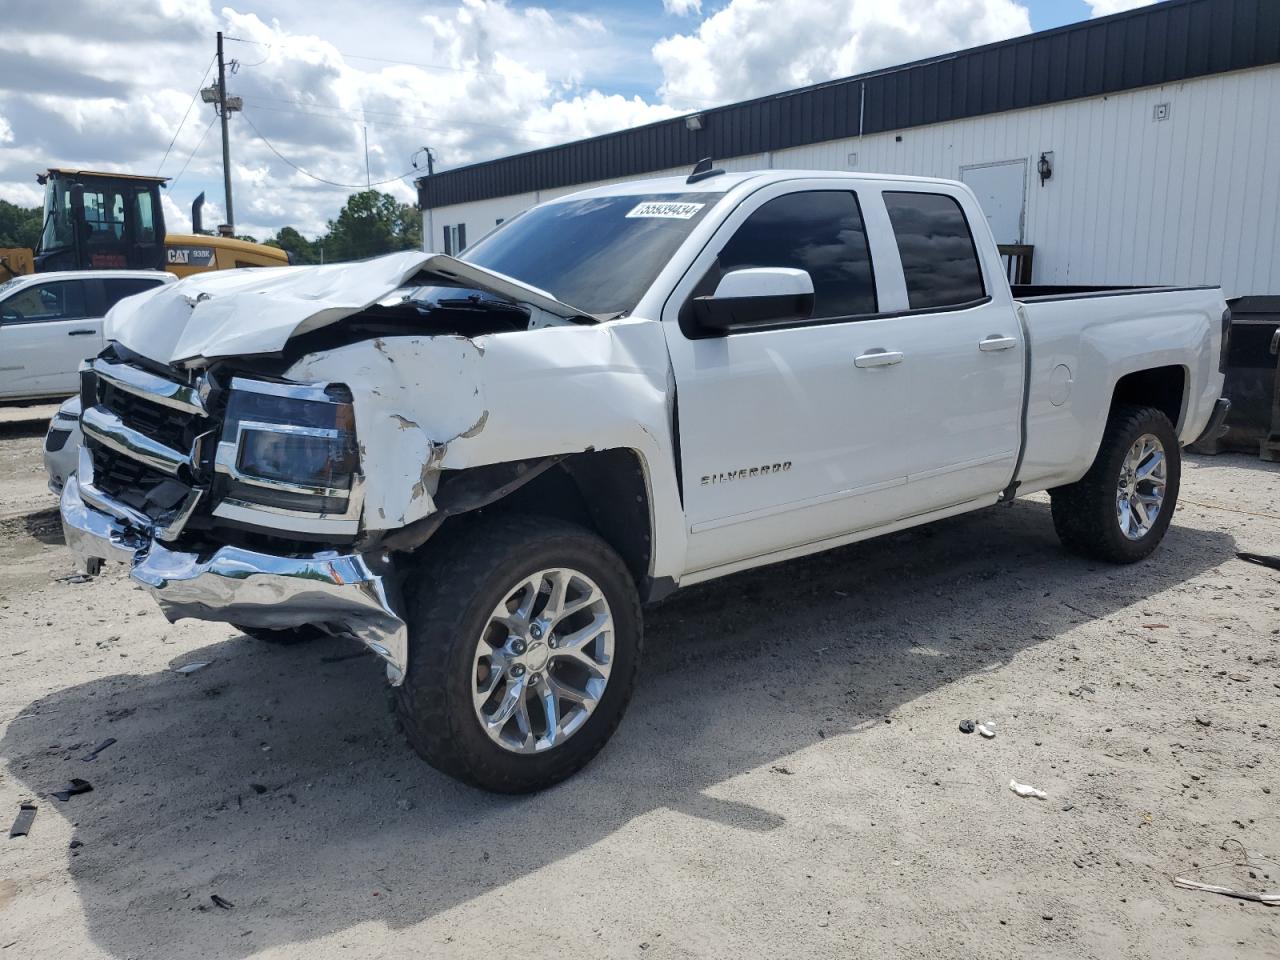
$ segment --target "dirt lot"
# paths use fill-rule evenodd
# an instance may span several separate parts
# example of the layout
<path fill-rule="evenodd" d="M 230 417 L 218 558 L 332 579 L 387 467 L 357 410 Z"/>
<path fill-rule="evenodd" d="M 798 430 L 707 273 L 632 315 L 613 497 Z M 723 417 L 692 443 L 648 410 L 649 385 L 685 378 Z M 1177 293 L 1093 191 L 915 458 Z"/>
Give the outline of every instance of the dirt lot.
<path fill-rule="evenodd" d="M 457 785 L 418 762 L 395 732 L 377 662 L 336 639 L 288 649 L 267 648 L 218 625 L 168 622 L 121 574 L 75 583 L 40 465 L 40 423 L 0 423 L 0 807 L 6 826 L 24 799 L 40 805 L 30 837 L 0 840 L 0 957 L 608 957 L 1280 957 L 1280 909 L 1174 888 L 1175 873 L 1258 890 L 1279 888 L 1280 830 L 1280 574 L 1236 559 L 1237 550 L 1280 550 L 1280 468 L 1240 456 L 1188 460 L 1176 523 L 1155 559 L 1131 569 L 1091 565 L 1060 552 L 1043 497 L 686 591 L 649 612 L 647 660 L 630 714 L 606 752 L 576 780 L 534 798 L 494 798 Z M 73 776 L 91 780 L 94 791 L 62 803 L 49 795 Z M 1048 800 L 1020 799 L 1008 789 L 1010 777 L 1046 790 Z M 994 741 L 957 731 L 964 718 L 993 722 Z M 198 659 L 212 665 L 185 677 L 172 668 Z M 81 757 L 107 737 L 117 741 L 89 763 Z M 1242 843 L 1259 865 L 1232 866 L 1240 850 Z"/>

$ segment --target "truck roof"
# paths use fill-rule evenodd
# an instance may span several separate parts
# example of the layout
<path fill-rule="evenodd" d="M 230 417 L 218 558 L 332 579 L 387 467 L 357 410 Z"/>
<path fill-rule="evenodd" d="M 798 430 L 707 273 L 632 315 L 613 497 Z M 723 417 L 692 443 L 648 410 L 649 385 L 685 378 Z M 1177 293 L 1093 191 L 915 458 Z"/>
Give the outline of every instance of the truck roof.
<path fill-rule="evenodd" d="M 43 272 L 23 275 L 13 279 L 21 281 L 38 282 L 109 277 L 123 278 L 160 279 L 163 283 L 178 279 L 174 275 L 164 271 L 137 269 L 90 269 L 88 270 L 71 270 Z"/>
<path fill-rule="evenodd" d="M 953 185 L 957 182 L 942 178 L 848 171 L 830 171 L 806 169 L 768 169 L 759 171 L 729 172 L 702 179 L 692 184 L 687 183 L 686 176 L 682 176 L 629 180 L 576 192 L 557 199 L 561 200 L 597 197 L 668 193 L 722 193 L 749 182 L 756 186 L 763 186 L 771 183 L 804 179 L 845 179 L 853 182 L 864 181 L 918 182 L 924 184 L 942 184 Z"/>

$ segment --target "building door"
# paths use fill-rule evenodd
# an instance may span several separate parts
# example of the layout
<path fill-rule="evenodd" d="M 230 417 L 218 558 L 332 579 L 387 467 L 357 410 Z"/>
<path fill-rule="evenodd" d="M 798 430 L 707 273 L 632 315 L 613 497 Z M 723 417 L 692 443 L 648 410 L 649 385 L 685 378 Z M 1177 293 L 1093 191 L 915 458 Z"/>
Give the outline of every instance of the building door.
<path fill-rule="evenodd" d="M 1024 235 L 1027 160 L 1015 160 L 961 168 L 961 180 L 974 191 L 998 244 L 1022 244 Z"/>

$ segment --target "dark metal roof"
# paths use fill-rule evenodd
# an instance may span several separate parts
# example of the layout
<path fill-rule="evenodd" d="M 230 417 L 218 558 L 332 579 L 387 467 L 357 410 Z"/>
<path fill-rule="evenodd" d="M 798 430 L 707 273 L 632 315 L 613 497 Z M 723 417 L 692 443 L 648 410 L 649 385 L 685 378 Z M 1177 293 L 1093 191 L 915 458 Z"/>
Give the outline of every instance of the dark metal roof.
<path fill-rule="evenodd" d="M 443 171 L 417 181 L 422 209 L 640 174 L 694 163 L 701 157 L 727 158 L 859 135 L 895 130 L 1110 93 L 1280 62 L 1280 0 L 1165 0 L 1154 5 L 884 70 L 701 111 L 703 130 L 688 131 L 684 116 L 583 140 Z"/>

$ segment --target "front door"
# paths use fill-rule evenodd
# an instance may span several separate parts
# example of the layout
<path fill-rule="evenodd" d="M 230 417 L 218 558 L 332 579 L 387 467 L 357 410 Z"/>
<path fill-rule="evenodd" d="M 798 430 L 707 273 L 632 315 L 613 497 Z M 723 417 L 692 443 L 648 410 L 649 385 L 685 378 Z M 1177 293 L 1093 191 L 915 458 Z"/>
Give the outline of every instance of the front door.
<path fill-rule="evenodd" d="M 896 511 L 895 498 L 905 488 L 908 464 L 901 431 L 911 397 L 905 370 L 888 359 L 891 318 L 878 318 L 878 292 L 870 261 L 883 254 L 867 236 L 884 238 L 886 229 L 867 230 L 857 192 L 848 181 L 805 181 L 803 193 L 784 183 L 760 189 L 727 218 L 668 303 L 664 318 L 677 385 L 678 423 L 684 501 L 689 534 L 688 573 L 812 543 L 889 521 Z M 719 337 L 703 337 L 692 323 L 691 298 L 713 292 L 721 276 L 732 269 L 772 266 L 808 270 L 816 293 L 812 320 L 782 328 L 739 329 Z"/>

